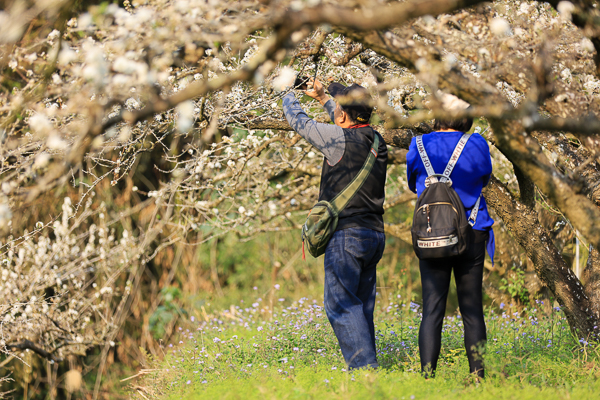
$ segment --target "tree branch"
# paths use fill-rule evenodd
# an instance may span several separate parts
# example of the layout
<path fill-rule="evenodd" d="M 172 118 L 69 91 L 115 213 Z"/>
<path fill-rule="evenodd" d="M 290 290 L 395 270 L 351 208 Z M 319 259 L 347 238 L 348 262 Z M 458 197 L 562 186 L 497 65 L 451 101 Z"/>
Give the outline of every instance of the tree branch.
<path fill-rule="evenodd" d="M 591 138 L 594 144 L 598 144 L 600 129 L 600 119 L 592 115 L 581 118 L 550 118 L 538 119 L 525 126 L 527 132 L 539 131 L 558 132 L 569 132 L 581 139 Z"/>
<path fill-rule="evenodd" d="M 600 246 L 600 226 L 595 222 L 600 220 L 600 210 L 585 196 L 579 193 L 583 189 L 575 185 L 555 168 L 544 154 L 539 144 L 535 139 L 523 134 L 522 125 L 516 121 L 511 121 L 495 119 L 490 119 L 490 123 L 496 137 L 497 145 L 513 164 L 520 169 L 523 174 L 534 182 L 540 189 L 563 213 L 580 232 L 585 237 L 596 246 Z"/>
<path fill-rule="evenodd" d="M 43 349 L 37 346 L 36 344 L 29 340 L 25 339 L 21 343 L 7 344 L 6 347 L 14 349 L 25 350 L 30 350 L 34 352 L 44 358 L 50 360 L 57 362 L 63 361 L 59 358 L 54 355 L 54 354 Z"/>
<path fill-rule="evenodd" d="M 357 32 L 362 31 L 380 30 L 394 26 L 399 26 L 412 19 L 427 15 L 437 15 L 452 12 L 456 10 L 472 6 L 484 2 L 480 0 L 414 0 L 401 3 L 394 3 L 367 9 L 351 9 L 328 5 L 324 5 L 295 12 L 286 13 L 278 20 L 282 23 L 293 21 L 303 22 L 301 25 L 309 25 L 330 24 L 336 26 L 348 28 Z"/>

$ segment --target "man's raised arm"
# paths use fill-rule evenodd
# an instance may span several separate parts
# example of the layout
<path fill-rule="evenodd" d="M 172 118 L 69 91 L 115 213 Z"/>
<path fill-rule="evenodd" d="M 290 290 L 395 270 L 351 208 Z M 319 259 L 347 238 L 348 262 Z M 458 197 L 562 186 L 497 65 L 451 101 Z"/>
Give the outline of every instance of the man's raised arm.
<path fill-rule="evenodd" d="M 283 112 L 288 122 L 293 129 L 316 148 L 323 153 L 330 165 L 334 165 L 341 160 L 345 150 L 345 136 L 342 128 L 336 125 L 319 123 L 309 118 L 292 92 L 283 97 Z M 321 89 L 320 94 L 313 90 L 306 92 L 306 94 L 320 101 L 330 116 L 333 122 L 334 118 L 335 102 L 325 95 L 321 85 Z M 317 86 L 318 80 L 315 83 L 315 89 Z"/>

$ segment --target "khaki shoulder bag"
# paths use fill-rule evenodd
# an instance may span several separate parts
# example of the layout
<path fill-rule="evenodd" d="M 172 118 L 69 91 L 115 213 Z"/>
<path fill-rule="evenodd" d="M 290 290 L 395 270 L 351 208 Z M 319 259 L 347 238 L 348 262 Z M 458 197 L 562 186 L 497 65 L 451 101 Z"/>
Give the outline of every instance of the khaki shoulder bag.
<path fill-rule="evenodd" d="M 316 258 L 323 254 L 331 237 L 335 231 L 338 223 L 338 217 L 341 212 L 358 192 L 366 180 L 370 173 L 375 162 L 379 145 L 379 136 L 376 132 L 374 141 L 367 158 L 363 166 L 359 172 L 354 178 L 334 199 L 329 202 L 324 200 L 317 202 L 310 211 L 305 223 L 302 228 L 303 254 L 303 258 L 305 258 L 304 250 L 305 244 L 310 254 Z"/>

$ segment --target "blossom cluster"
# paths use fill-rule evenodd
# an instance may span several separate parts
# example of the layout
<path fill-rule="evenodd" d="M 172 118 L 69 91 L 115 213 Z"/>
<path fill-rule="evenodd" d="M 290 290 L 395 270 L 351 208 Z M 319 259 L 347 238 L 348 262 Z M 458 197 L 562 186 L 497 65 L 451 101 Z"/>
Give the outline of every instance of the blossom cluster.
<path fill-rule="evenodd" d="M 92 211 L 90 200 L 78 219 L 72 218 L 75 211 L 69 197 L 64 197 L 61 218 L 46 226 L 41 221 L 37 225 L 37 235 L 27 234 L 16 240 L 11 240 L 4 246 L 0 270 L 0 295 L 3 300 L 0 306 L 2 321 L 0 325 L 0 349 L 1 353 L 23 356 L 20 352 L 13 353 L 13 348 L 27 340 L 40 349 L 51 354 L 51 360 L 63 360 L 67 355 L 83 351 L 110 339 L 116 329 L 115 300 L 128 295 L 131 287 L 131 282 L 122 283 L 120 276 L 138 262 L 136 251 L 136 239 L 124 229 L 118 237 L 114 227 L 110 227 L 103 211 Z M 32 348 L 26 351 L 37 351 Z"/>

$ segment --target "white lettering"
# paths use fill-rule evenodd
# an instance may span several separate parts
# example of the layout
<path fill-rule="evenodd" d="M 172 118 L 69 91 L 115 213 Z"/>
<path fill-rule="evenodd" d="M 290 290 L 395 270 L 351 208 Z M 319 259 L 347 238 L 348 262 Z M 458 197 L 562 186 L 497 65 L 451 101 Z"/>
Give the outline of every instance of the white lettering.
<path fill-rule="evenodd" d="M 446 239 L 436 240 L 417 240 L 417 243 L 418 247 L 423 248 L 433 248 L 446 247 L 454 245 L 458 243 L 458 237 L 454 236 L 453 236 Z"/>

